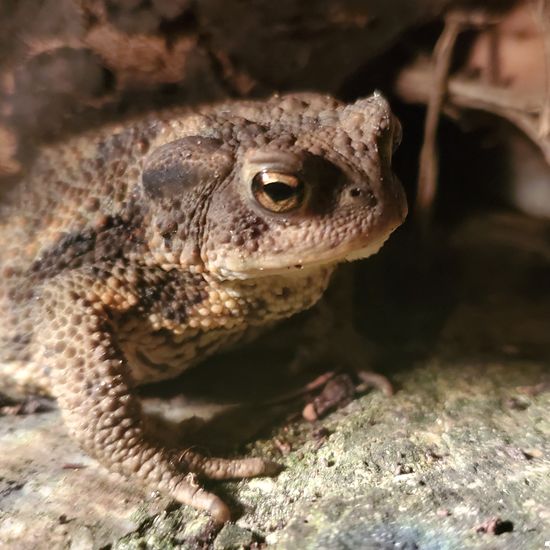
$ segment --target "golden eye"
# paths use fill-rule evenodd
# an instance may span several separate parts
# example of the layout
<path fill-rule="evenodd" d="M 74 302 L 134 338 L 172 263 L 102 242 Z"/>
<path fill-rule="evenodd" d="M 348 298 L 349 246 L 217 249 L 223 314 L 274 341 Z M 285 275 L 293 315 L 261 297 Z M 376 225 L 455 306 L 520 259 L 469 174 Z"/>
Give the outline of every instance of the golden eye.
<path fill-rule="evenodd" d="M 265 170 L 254 175 L 252 182 L 252 191 L 255 198 L 261 206 L 270 211 L 280 213 L 288 212 L 297 208 L 303 203 L 305 194 L 304 185 L 300 179 L 296 176 L 291 174 Z"/>

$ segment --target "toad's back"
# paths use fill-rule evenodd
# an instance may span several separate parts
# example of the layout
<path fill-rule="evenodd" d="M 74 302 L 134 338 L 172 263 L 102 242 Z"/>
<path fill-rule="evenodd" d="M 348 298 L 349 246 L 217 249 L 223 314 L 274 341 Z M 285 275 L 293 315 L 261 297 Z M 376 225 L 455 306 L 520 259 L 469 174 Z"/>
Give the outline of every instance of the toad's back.
<path fill-rule="evenodd" d="M 110 127 L 83 135 L 63 145 L 44 148 L 37 157 L 27 175 L 8 192 L 0 204 L 0 265 L 28 269 L 33 262 L 59 245 L 65 236 L 80 234 L 100 223 L 102 217 L 115 215 L 121 212 L 139 179 L 142 158 L 149 146 L 149 139 L 155 135 L 159 124 L 146 121 L 124 130 L 118 127 Z"/>

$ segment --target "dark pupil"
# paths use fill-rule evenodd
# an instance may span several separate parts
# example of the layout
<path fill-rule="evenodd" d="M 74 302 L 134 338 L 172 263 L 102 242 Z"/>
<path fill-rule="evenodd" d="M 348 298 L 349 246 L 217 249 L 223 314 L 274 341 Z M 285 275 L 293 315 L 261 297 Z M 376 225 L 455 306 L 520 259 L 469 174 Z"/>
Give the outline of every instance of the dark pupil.
<path fill-rule="evenodd" d="M 275 181 L 264 185 L 263 189 L 265 193 L 269 196 L 271 200 L 275 202 L 279 202 L 284 201 L 290 198 L 297 193 L 298 189 L 294 187 L 290 186 L 285 183 L 277 181 Z"/>

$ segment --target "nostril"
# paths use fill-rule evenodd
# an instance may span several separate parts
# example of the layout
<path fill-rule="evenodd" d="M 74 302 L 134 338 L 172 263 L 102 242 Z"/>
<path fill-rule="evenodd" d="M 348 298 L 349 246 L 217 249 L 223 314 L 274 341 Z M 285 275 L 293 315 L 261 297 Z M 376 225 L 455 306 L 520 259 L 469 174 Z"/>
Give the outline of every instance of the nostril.
<path fill-rule="evenodd" d="M 376 197 L 373 192 L 369 190 L 367 193 L 366 198 L 367 203 L 370 207 L 374 208 L 377 205 L 378 201 Z"/>
<path fill-rule="evenodd" d="M 351 197 L 356 198 L 360 196 L 362 194 L 361 189 L 357 188 L 352 188 L 349 193 Z"/>

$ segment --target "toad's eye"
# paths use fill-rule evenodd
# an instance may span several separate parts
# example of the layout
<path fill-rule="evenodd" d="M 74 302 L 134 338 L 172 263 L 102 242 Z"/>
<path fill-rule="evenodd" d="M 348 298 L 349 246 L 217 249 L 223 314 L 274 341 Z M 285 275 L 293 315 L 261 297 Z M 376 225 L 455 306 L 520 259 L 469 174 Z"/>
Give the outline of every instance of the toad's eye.
<path fill-rule="evenodd" d="M 304 200 L 305 191 L 303 182 L 296 176 L 291 174 L 266 170 L 258 173 L 254 177 L 252 181 L 252 193 L 259 204 L 266 209 L 273 212 L 280 213 L 288 212 L 301 206 Z"/>

